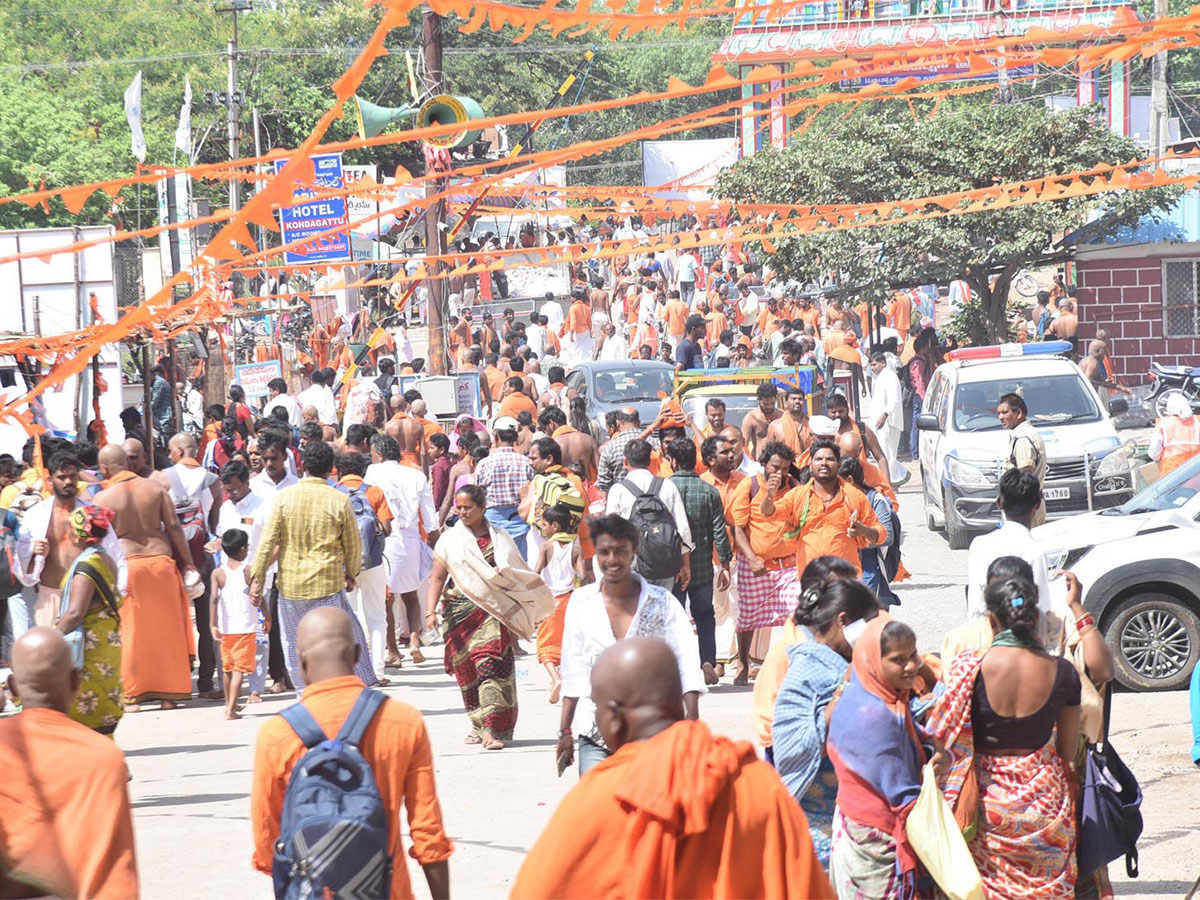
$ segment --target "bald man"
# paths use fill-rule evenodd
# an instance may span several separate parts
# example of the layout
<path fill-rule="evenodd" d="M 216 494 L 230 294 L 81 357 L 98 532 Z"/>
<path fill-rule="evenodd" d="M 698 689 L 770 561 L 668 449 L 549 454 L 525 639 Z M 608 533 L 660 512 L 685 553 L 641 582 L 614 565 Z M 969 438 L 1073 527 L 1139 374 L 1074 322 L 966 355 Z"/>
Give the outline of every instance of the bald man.
<path fill-rule="evenodd" d="M 388 898 L 412 898 L 412 894 L 398 814 L 403 805 L 407 810 L 412 855 L 421 865 L 433 900 L 449 898 L 449 858 L 454 848 L 444 830 L 436 790 L 431 746 L 420 711 L 396 699 L 385 699 L 357 746 L 371 768 L 387 814 L 390 843 L 393 848 L 392 875 Z M 356 643 L 351 618 L 344 610 L 321 606 L 306 614 L 296 629 L 298 659 L 307 684 L 300 705 L 325 735 L 336 736 L 365 687 L 354 671 L 363 648 Z M 279 833 L 284 800 L 293 767 L 307 751 L 303 743 L 282 715 L 267 719 L 257 738 L 251 804 L 251 819 L 255 845 L 253 865 L 269 876 Z M 363 885 L 363 896 L 385 896 L 384 891 Z"/>
<path fill-rule="evenodd" d="M 858 458 L 863 471 L 864 481 L 868 486 L 884 494 L 889 500 L 894 510 L 898 512 L 899 508 L 898 499 L 892 486 L 881 468 L 868 459 L 864 450 L 862 439 L 858 432 L 851 430 L 839 434 L 836 439 L 842 458 L 851 457 Z"/>
<path fill-rule="evenodd" d="M 139 889 L 125 759 L 114 741 L 69 718 L 68 711 L 80 684 L 80 672 L 73 667 L 69 646 L 56 629 L 35 626 L 13 645 L 9 688 L 22 705 L 22 713 L 0 721 L 0 897 L 43 896 L 136 899 Z"/>
<path fill-rule="evenodd" d="M 402 396 L 397 398 L 401 402 L 396 412 L 384 427 L 385 432 L 397 440 L 401 449 L 401 463 L 420 468 L 427 474 L 427 437 L 424 424 L 409 414 L 407 405 Z"/>
<path fill-rule="evenodd" d="M 596 724 L 613 755 L 594 766 L 564 798 L 539 840 L 527 854 L 512 889 L 511 898 L 608 897 L 827 898 L 835 896 L 815 856 L 804 815 L 778 777 L 749 744 L 714 736 L 702 722 L 685 720 L 680 678 L 674 652 L 659 639 L 632 637 L 618 642 L 598 656 L 591 673 L 591 694 L 596 706 Z"/>
<path fill-rule="evenodd" d="M 142 477 L 149 477 L 154 473 L 149 464 L 148 457 L 144 444 L 139 440 L 132 437 L 123 442 L 121 446 L 127 457 L 129 470 Z"/>
<path fill-rule="evenodd" d="M 197 694 L 204 699 L 224 699 L 216 676 L 217 656 L 211 634 L 210 611 L 212 562 L 204 547 L 210 533 L 215 532 L 223 496 L 222 484 L 217 474 L 208 471 L 200 465 L 198 442 L 191 433 L 181 432 L 171 437 L 168 443 L 169 467 L 153 473 L 152 478 L 168 491 L 188 544 L 192 560 L 200 573 L 205 592 L 192 601 L 195 614 L 198 668 L 197 673 Z M 181 567 L 183 563 L 177 557 L 176 564 Z"/>
<path fill-rule="evenodd" d="M 189 602 L 182 579 L 200 578 L 169 492 L 154 480 L 139 476 L 130 470 L 127 455 L 120 445 L 108 445 L 99 452 L 99 466 L 108 486 L 94 497 L 97 504 L 114 511 L 113 527 L 126 558 L 128 569 L 128 588 L 121 618 L 122 674 L 127 712 L 139 711 L 141 702 L 158 701 L 165 710 L 192 696 L 189 656 L 196 649 L 188 610 Z M 183 577 L 174 559 L 182 561 Z"/>

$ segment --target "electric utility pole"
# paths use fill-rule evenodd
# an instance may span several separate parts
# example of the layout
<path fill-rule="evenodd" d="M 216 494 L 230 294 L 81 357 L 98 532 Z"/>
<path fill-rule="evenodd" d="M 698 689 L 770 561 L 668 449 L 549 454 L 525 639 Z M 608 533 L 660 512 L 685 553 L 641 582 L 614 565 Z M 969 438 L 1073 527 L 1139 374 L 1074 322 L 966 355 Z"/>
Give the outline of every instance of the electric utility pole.
<path fill-rule="evenodd" d="M 251 10 L 252 0 L 230 0 L 230 6 L 216 9 L 216 13 L 228 13 L 232 15 L 233 28 L 232 39 L 227 42 L 228 65 L 226 98 L 228 115 L 227 126 L 228 152 L 231 160 L 240 159 L 239 138 L 239 123 L 242 99 L 237 90 L 238 24 L 238 14 Z M 240 207 L 240 179 L 232 176 L 229 185 L 229 202 L 231 211 L 237 211 Z"/>
<path fill-rule="evenodd" d="M 1167 51 L 1161 51 L 1152 58 L 1150 123 L 1148 136 L 1151 157 L 1158 157 L 1165 153 L 1169 144 L 1169 111 L 1167 89 Z M 1168 16 L 1168 0 L 1154 0 L 1154 18 L 1158 20 Z"/>
<path fill-rule="evenodd" d="M 433 258 L 443 253 L 442 229 L 445 206 L 444 200 L 439 198 L 426 209 L 426 265 L 429 276 L 426 282 L 428 296 L 427 305 L 427 320 L 429 340 L 429 369 L 432 374 L 446 374 L 448 370 L 443 329 L 443 317 L 445 289 L 444 281 L 437 277 L 441 269 L 441 262 Z M 422 10 L 422 27 L 426 88 L 434 95 L 445 94 L 445 87 L 442 53 L 442 18 L 425 5 Z M 442 193 L 446 182 L 445 178 L 426 180 L 426 196 Z M 427 153 L 427 175 L 431 156 Z M 486 272 L 479 277 L 491 277 Z"/>

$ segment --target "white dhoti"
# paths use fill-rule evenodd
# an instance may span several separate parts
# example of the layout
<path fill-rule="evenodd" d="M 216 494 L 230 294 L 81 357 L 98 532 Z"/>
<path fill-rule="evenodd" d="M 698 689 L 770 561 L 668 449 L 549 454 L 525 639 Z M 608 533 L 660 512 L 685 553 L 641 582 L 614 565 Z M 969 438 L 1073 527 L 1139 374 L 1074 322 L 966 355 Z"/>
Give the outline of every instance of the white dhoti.
<path fill-rule="evenodd" d="M 387 587 L 395 594 L 417 591 L 421 580 L 422 541 L 417 527 L 406 529 L 395 529 L 388 536 L 385 543 L 384 564 L 388 570 Z"/>
<path fill-rule="evenodd" d="M 890 426 L 890 416 L 885 422 L 884 427 L 877 429 L 872 425 L 871 429 L 878 439 L 885 456 L 889 479 L 893 484 L 905 478 L 907 471 L 899 461 L 898 456 L 898 451 L 902 433 L 902 428 Z"/>
<path fill-rule="evenodd" d="M 569 332 L 564 347 L 564 361 L 569 365 L 576 365 L 591 359 L 594 351 L 594 343 L 591 334 L 586 332 Z"/>
<path fill-rule="evenodd" d="M 362 626 L 368 644 L 367 651 L 373 669 L 377 677 L 384 678 L 384 661 L 386 650 L 386 605 L 387 565 L 380 565 L 369 569 L 362 570 L 356 580 L 355 590 L 348 595 L 347 600 Z"/>

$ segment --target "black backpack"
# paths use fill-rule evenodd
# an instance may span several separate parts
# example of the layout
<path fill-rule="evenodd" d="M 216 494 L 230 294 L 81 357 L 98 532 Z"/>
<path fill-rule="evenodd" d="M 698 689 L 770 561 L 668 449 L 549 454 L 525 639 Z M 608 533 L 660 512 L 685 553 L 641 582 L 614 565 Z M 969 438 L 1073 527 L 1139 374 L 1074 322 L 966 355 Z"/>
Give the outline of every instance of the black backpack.
<path fill-rule="evenodd" d="M 628 518 L 640 534 L 637 570 L 644 578 L 658 580 L 676 576 L 682 565 L 682 542 L 674 516 L 659 495 L 665 479 L 654 476 L 647 491 L 643 491 L 627 478 L 619 483 L 635 498 Z"/>

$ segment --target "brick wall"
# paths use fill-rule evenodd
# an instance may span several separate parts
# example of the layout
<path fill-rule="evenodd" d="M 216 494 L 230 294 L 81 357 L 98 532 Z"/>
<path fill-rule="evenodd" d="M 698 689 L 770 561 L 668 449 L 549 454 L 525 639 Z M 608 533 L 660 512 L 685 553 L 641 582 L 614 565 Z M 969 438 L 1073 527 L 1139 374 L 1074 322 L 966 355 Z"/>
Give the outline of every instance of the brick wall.
<path fill-rule="evenodd" d="M 1163 338 L 1164 320 L 1162 301 L 1162 259 L 1158 257 L 1141 258 L 1081 260 L 1077 263 L 1081 353 L 1086 352 L 1086 342 L 1094 337 L 1098 330 L 1107 330 L 1112 336 L 1113 362 L 1116 373 L 1128 384 L 1146 383 L 1151 359 L 1166 364 L 1200 365 L 1200 338 Z"/>

